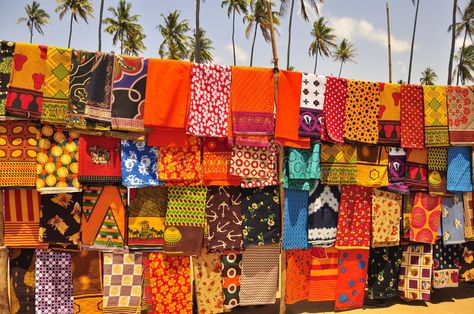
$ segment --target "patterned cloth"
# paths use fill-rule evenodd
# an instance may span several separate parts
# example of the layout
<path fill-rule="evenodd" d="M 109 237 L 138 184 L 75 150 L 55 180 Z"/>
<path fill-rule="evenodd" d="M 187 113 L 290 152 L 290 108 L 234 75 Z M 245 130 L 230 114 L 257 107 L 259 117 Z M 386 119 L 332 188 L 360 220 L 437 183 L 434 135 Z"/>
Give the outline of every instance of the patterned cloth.
<path fill-rule="evenodd" d="M 278 186 L 268 186 L 270 187 L 245 189 L 242 190 L 242 222 L 244 247 L 250 247 L 253 245 L 260 245 L 278 243 L 280 239 L 280 195 Z"/>
<path fill-rule="evenodd" d="M 200 138 L 196 137 L 189 137 L 189 147 L 169 147 L 160 149 L 160 157 L 158 163 L 158 174 L 160 180 L 171 182 L 182 181 L 198 181 L 202 179 L 201 156 L 201 150 L 202 142 Z"/>
<path fill-rule="evenodd" d="M 467 242 L 463 244 L 462 245 L 462 257 L 460 260 L 460 269 L 459 273 L 461 278 L 466 281 L 474 281 L 474 242 Z"/>
<path fill-rule="evenodd" d="M 403 209 L 402 220 L 402 238 L 408 240 L 410 237 L 410 231 L 411 227 L 412 215 L 414 204 L 415 193 L 410 193 L 402 196 L 402 205 Z"/>
<path fill-rule="evenodd" d="M 447 93 L 447 100 L 449 123 L 449 135 L 450 141 L 453 145 L 474 144 L 474 111 L 471 104 L 474 102 L 474 89 L 470 86 L 448 86 L 446 91 Z"/>
<path fill-rule="evenodd" d="M 191 98 L 186 130 L 188 134 L 197 136 L 226 137 L 228 134 L 228 121 L 230 102 L 231 68 L 226 66 L 203 64 L 193 64 L 191 72 Z"/>
<path fill-rule="evenodd" d="M 321 124 L 321 139 L 325 141 L 337 143 L 344 143 L 345 112 L 347 93 L 347 80 L 343 78 L 327 77 L 326 86 L 324 106 L 324 115 Z"/>
<path fill-rule="evenodd" d="M 340 194 L 339 186 L 330 186 L 321 184 L 317 184 L 315 188 L 310 191 L 308 203 L 308 242 L 314 247 L 328 247 L 333 246 L 336 240 L 336 234 L 338 217 Z"/>
<path fill-rule="evenodd" d="M 242 254 L 238 253 L 224 253 L 221 255 L 222 275 L 222 291 L 224 298 L 224 306 L 225 310 L 229 310 L 239 305 L 240 285 Z"/>
<path fill-rule="evenodd" d="M 71 267 L 71 255 L 68 253 L 49 251 L 36 250 L 35 255 L 35 288 L 35 313 L 41 314 L 73 313 L 73 281 Z"/>
<path fill-rule="evenodd" d="M 400 105 L 401 91 L 400 93 L 401 86 L 400 84 L 384 83 L 379 83 L 380 91 L 380 102 L 378 143 L 383 145 L 400 146 Z"/>
<path fill-rule="evenodd" d="M 94 313 L 102 311 L 102 280 L 101 276 L 102 270 L 101 253 L 96 251 L 90 251 L 82 250 L 78 253 L 72 255 L 72 271 L 74 294 L 74 313 Z"/>
<path fill-rule="evenodd" d="M 9 271 L 10 279 L 10 313 L 35 314 L 35 285 L 36 278 L 35 263 L 35 250 L 31 249 L 9 249 L 10 265 Z"/>
<path fill-rule="evenodd" d="M 8 85 L 10 81 L 10 76 L 12 71 L 14 48 L 15 50 L 15 43 L 10 41 L 1 41 L 0 44 L 0 116 L 5 116 L 5 104 L 6 102 Z"/>
<path fill-rule="evenodd" d="M 72 131 L 64 131 L 63 129 L 44 124 L 41 129 L 41 133 L 38 144 L 37 165 L 37 170 L 38 176 L 36 185 L 38 190 L 42 192 L 59 192 L 78 191 L 81 187 L 78 178 L 79 133 Z"/>
<path fill-rule="evenodd" d="M 42 105 L 41 120 L 45 122 L 57 124 L 67 124 L 69 105 L 69 91 L 70 75 L 72 64 L 72 50 L 49 46 L 47 49 L 46 67 L 44 83 L 42 91 L 44 96 Z"/>
<path fill-rule="evenodd" d="M 388 186 L 388 151 L 385 147 L 379 146 L 374 146 L 358 145 L 357 149 L 356 182 L 358 186 L 377 187 Z"/>
<path fill-rule="evenodd" d="M 142 294 L 143 269 L 142 262 L 142 253 L 103 253 L 103 301 L 104 313 L 136 313 L 140 306 Z"/>
<path fill-rule="evenodd" d="M 312 256 L 311 262 L 310 281 L 308 300 L 311 301 L 335 301 L 336 282 L 338 275 L 338 250 L 333 247 L 329 247 L 327 248 L 314 248 L 311 250 Z"/>
<path fill-rule="evenodd" d="M 410 233 L 410 240 L 423 243 L 433 244 L 435 243 L 440 223 L 441 209 L 443 198 L 438 196 L 432 196 L 426 193 L 415 193 L 414 204 L 411 216 Z"/>
<path fill-rule="evenodd" d="M 380 105 L 380 101 L 379 84 L 375 82 L 362 81 L 356 80 L 348 80 L 347 87 L 347 99 L 345 111 L 344 136 L 345 140 L 353 142 L 375 144 L 378 142 L 378 120 Z"/>
<path fill-rule="evenodd" d="M 422 86 L 417 85 L 401 84 L 401 147 L 406 148 L 424 148 L 424 98 Z"/>
<path fill-rule="evenodd" d="M 125 56 L 120 56 L 115 57 L 111 104 L 112 102 L 111 117 L 111 126 L 113 130 L 117 130 L 137 132 L 144 132 L 144 109 L 148 63 L 148 59 L 139 57 Z"/>
<path fill-rule="evenodd" d="M 239 187 L 229 187 L 225 186 L 217 187 L 217 186 L 208 187 L 206 203 L 207 225 L 207 247 L 210 252 L 219 251 L 240 250 L 242 246 L 242 195 Z"/>
<path fill-rule="evenodd" d="M 464 235 L 466 239 L 473 240 L 474 238 L 474 203 L 473 192 L 467 192 L 463 194 L 464 216 Z"/>
<path fill-rule="evenodd" d="M 403 249 L 400 272 L 398 284 L 398 293 L 401 298 L 408 300 L 417 300 L 430 301 L 431 282 L 433 261 L 432 260 L 432 245 L 424 244 L 411 244 L 404 247 Z"/>
<path fill-rule="evenodd" d="M 443 200 L 441 215 L 441 225 L 444 245 L 449 245 L 463 243 L 465 242 L 464 233 L 464 214 L 463 197 L 461 193 L 457 193 L 452 196 L 444 197 Z"/>
<path fill-rule="evenodd" d="M 274 184 L 277 184 L 277 162 L 278 157 L 277 153 L 278 149 L 276 145 L 273 144 L 267 147 L 249 146 L 236 145 L 232 147 L 231 157 L 229 166 L 229 174 L 248 179 L 257 179 L 262 180 L 267 179 L 271 181 L 276 181 Z"/>
<path fill-rule="evenodd" d="M 289 179 L 320 179 L 320 144 L 313 144 L 310 149 L 288 148 L 289 153 L 288 155 Z"/>
<path fill-rule="evenodd" d="M 312 255 L 312 249 L 306 249 L 304 250 L 290 250 L 286 251 L 286 277 L 285 304 L 293 304 L 299 301 L 306 300 L 308 299 L 310 284 L 310 278 Z"/>
<path fill-rule="evenodd" d="M 304 249 L 308 247 L 308 232 L 307 228 L 308 212 L 308 192 L 306 191 L 285 189 L 284 194 L 285 198 L 284 211 L 283 249 L 287 250 L 296 249 Z"/>
<path fill-rule="evenodd" d="M 472 170 L 471 147 L 452 147 L 448 149 L 448 160 L 447 183 L 447 190 L 453 192 L 468 192 L 473 191 L 472 180 L 471 174 Z"/>
<path fill-rule="evenodd" d="M 398 291 L 397 289 L 402 253 L 402 246 L 394 246 L 390 247 L 376 248 L 371 249 L 368 274 L 368 299 L 386 299 L 394 297 L 398 295 Z"/>
<path fill-rule="evenodd" d="M 165 231 L 163 236 L 165 243 L 164 242 L 163 252 L 169 255 L 186 256 L 199 256 L 202 248 L 204 236 L 204 230 L 202 227 L 180 226 L 166 226 Z"/>
<path fill-rule="evenodd" d="M 122 185 L 129 187 L 137 187 L 135 188 L 150 186 L 156 186 L 162 184 L 158 179 L 158 151 L 157 147 L 147 146 L 145 142 L 137 142 L 129 140 L 121 140 L 121 153 Z"/>
<path fill-rule="evenodd" d="M 369 250 L 363 249 L 352 249 L 348 250 L 339 250 L 338 274 L 336 284 L 336 295 L 335 310 L 342 310 L 362 307 L 363 303 L 366 283 L 367 270 L 369 257 Z"/>
<path fill-rule="evenodd" d="M 372 192 L 372 240 L 371 245 L 373 248 L 380 247 L 385 247 L 398 245 L 400 241 L 400 221 L 402 205 L 402 196 L 399 194 L 381 190 L 375 189 Z"/>
<path fill-rule="evenodd" d="M 299 134 L 301 136 L 310 137 L 319 140 L 321 135 L 321 124 L 323 117 L 323 112 L 325 100 L 326 82 L 326 77 L 316 75 L 307 73 L 303 73 L 302 78 L 300 104 L 300 111 Z"/>
<path fill-rule="evenodd" d="M 388 158 L 389 162 L 388 167 L 388 176 L 389 184 L 387 188 L 388 190 L 400 193 L 409 193 L 409 188 L 404 184 L 406 172 L 406 152 L 403 148 L 395 147 L 389 147 L 389 153 Z"/>
<path fill-rule="evenodd" d="M 290 164 L 289 160 L 290 148 L 286 147 L 284 151 L 285 155 L 283 162 L 283 168 L 282 172 L 283 180 L 283 187 L 289 189 L 309 191 L 315 187 L 317 180 L 315 179 L 290 179 Z M 303 172 L 295 171 L 300 169 L 298 168 L 293 171 L 294 175 L 299 176 L 299 172 L 303 176 Z M 319 155 L 317 159 L 319 160 Z M 319 168 L 319 161 L 318 165 Z"/>
<path fill-rule="evenodd" d="M 357 172 L 356 168 L 357 158 L 357 150 L 355 146 L 344 144 L 333 144 L 335 145 L 322 144 L 321 147 L 320 159 L 321 169 L 321 182 L 325 184 L 356 184 L 356 178 Z"/>
<path fill-rule="evenodd" d="M 336 241 L 336 248 L 341 249 L 370 248 L 371 228 L 371 214 L 372 189 L 370 188 L 355 186 L 341 186 L 341 194 Z"/>
<path fill-rule="evenodd" d="M 447 195 L 447 168 L 448 152 L 447 148 L 428 148 L 428 186 L 430 194 L 439 195 Z"/>
<path fill-rule="evenodd" d="M 41 202 L 39 240 L 41 242 L 53 244 L 70 244 L 79 245 L 81 240 L 81 221 L 83 194 L 80 192 L 76 193 L 45 194 L 41 195 Z"/>
<path fill-rule="evenodd" d="M 406 173 L 405 182 L 411 191 L 428 191 L 428 149 L 407 149 L 406 169 Z"/>
<path fill-rule="evenodd" d="M 240 177 L 229 175 L 229 167 L 231 156 L 231 148 L 229 148 L 227 138 L 203 138 L 203 148 L 202 169 L 205 185 L 239 185 L 241 180 Z"/>
<path fill-rule="evenodd" d="M 459 245 L 451 245 L 447 246 L 443 245 L 443 241 L 441 239 L 436 242 L 433 248 L 433 288 L 439 288 L 458 287 L 459 277 L 459 267 L 460 259 L 462 255 L 462 246 L 458 244 Z"/>
<path fill-rule="evenodd" d="M 168 192 L 168 201 L 165 222 L 167 226 L 181 226 L 206 227 L 206 199 L 207 187 L 169 187 Z"/>
<path fill-rule="evenodd" d="M 448 121 L 448 112 L 447 105 L 446 88 L 445 86 L 423 85 L 424 99 L 424 114 L 425 136 L 425 147 L 442 146 L 449 146 Z"/>
<path fill-rule="evenodd" d="M 220 255 L 219 253 L 208 253 L 203 251 L 201 255 L 193 258 L 193 270 L 195 286 L 196 304 L 197 302 L 198 313 L 203 314 L 211 314 L 224 312 L 224 295 L 222 294 L 223 284 L 221 278 L 222 269 Z"/>
<path fill-rule="evenodd" d="M 276 293 L 278 289 L 279 262 L 280 248 L 280 244 L 273 244 L 269 245 L 249 246 L 242 254 L 242 268 L 240 294 L 240 305 L 243 306 L 267 304 L 274 304 L 276 301 Z"/>

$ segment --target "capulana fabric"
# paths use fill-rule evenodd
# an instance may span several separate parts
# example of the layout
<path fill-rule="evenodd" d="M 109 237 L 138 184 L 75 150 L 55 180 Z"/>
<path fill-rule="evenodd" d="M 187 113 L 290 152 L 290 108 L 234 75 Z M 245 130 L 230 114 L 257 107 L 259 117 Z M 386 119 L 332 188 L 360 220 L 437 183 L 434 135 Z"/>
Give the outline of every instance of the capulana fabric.
<path fill-rule="evenodd" d="M 372 192 L 372 240 L 371 245 L 373 248 L 380 247 L 386 247 L 398 245 L 400 241 L 400 221 L 402 206 L 402 198 L 401 194 L 375 189 Z"/>
<path fill-rule="evenodd" d="M 460 278 L 468 282 L 470 281 L 474 281 L 474 242 L 470 241 L 472 242 L 467 242 L 461 245 L 462 247 L 462 257 L 460 260 Z"/>
<path fill-rule="evenodd" d="M 284 211 L 283 249 L 287 250 L 294 249 L 304 249 L 308 247 L 308 233 L 307 229 L 308 211 L 307 213 L 308 205 L 308 192 L 306 191 L 285 189 L 284 194 L 285 198 Z"/>
<path fill-rule="evenodd" d="M 472 105 L 474 98 L 474 90 L 472 86 L 447 86 L 447 97 L 449 133 L 450 142 L 455 145 L 474 144 L 474 111 Z"/>
<path fill-rule="evenodd" d="M 158 179 L 158 151 L 157 147 L 147 146 L 145 142 L 140 142 L 128 140 L 122 140 L 121 143 L 122 185 L 129 187 L 137 187 L 135 188 L 150 186 L 156 186 L 162 184 Z"/>
<path fill-rule="evenodd" d="M 426 244 L 409 244 L 403 248 L 402 258 L 398 286 L 398 295 L 402 298 L 408 300 L 417 300 L 430 301 L 432 271 L 433 259 L 432 255 L 433 251 L 432 245 Z"/>
<path fill-rule="evenodd" d="M 347 79 L 332 77 L 327 77 L 326 86 L 324 108 L 324 114 L 321 125 L 321 139 L 325 141 L 336 143 L 344 143 L 344 137 L 345 111 L 347 96 Z"/>
<path fill-rule="evenodd" d="M 413 241 L 423 243 L 433 244 L 435 243 L 440 221 L 442 201 L 442 197 L 437 196 L 433 196 L 427 193 L 420 193 L 415 193 L 414 204 L 411 215 L 410 230 L 410 240 Z"/>
<path fill-rule="evenodd" d="M 406 148 L 424 148 L 425 143 L 424 126 L 424 98 L 422 86 L 406 84 L 401 84 L 401 147 Z"/>
<path fill-rule="evenodd" d="M 474 238 L 474 197 L 473 192 L 465 192 L 467 193 L 463 193 L 464 215 L 464 234 L 466 239 L 473 240 Z"/>
<path fill-rule="evenodd" d="M 0 43 L 0 116 L 5 116 L 5 106 L 7 95 L 8 85 L 10 80 L 10 76 L 13 68 L 12 66 L 13 62 L 13 55 L 15 46 L 15 42 L 2 40 Z"/>
<path fill-rule="evenodd" d="M 425 136 L 425 143 L 426 147 L 441 146 L 449 146 L 448 117 L 446 86 L 423 85 L 424 101 L 424 114 Z"/>
<path fill-rule="evenodd" d="M 428 148 L 428 186 L 430 194 L 441 195 L 447 195 L 447 174 L 448 152 L 447 148 L 438 147 L 436 148 Z"/>
<path fill-rule="evenodd" d="M 386 83 L 379 83 L 380 91 L 380 102 L 379 125 L 378 144 L 385 145 L 400 146 L 400 134 L 401 130 L 400 119 L 400 102 L 401 94 L 400 90 L 401 88 L 400 84 Z"/>
<path fill-rule="evenodd" d="M 321 124 L 323 117 L 323 112 L 325 99 L 326 83 L 326 77 L 308 73 L 303 73 L 302 78 L 300 104 L 300 110 L 299 133 L 300 136 L 310 137 L 319 140 L 321 135 Z"/>
<path fill-rule="evenodd" d="M 444 245 L 450 245 L 457 244 L 465 242 L 464 231 L 464 210 L 463 197 L 461 193 L 456 193 L 452 196 L 447 196 L 443 198 L 443 201 L 441 213 L 441 226 L 443 242 Z"/>
<path fill-rule="evenodd" d="M 320 179 L 320 161 L 319 157 L 320 153 L 320 144 L 313 144 L 310 149 L 289 148 L 288 161 L 288 168 L 289 179 Z"/>
<path fill-rule="evenodd" d="M 440 238 L 433 247 L 433 283 L 432 281 L 433 288 L 437 289 L 441 288 L 458 287 L 459 279 L 459 266 L 460 260 L 462 253 L 462 247 L 460 244 L 454 245 L 444 245 L 442 240 Z"/>
<path fill-rule="evenodd" d="M 306 300 L 308 299 L 310 284 L 310 278 L 312 254 L 312 249 L 298 249 L 296 250 L 289 250 L 285 252 L 287 265 L 286 268 L 287 274 L 286 279 L 285 302 L 288 304 L 293 304 L 299 301 Z"/>
<path fill-rule="evenodd" d="M 394 297 L 398 295 L 398 278 L 400 269 L 402 253 L 402 246 L 392 246 L 390 247 L 371 248 L 370 254 L 367 286 L 368 284 L 368 299 L 386 299 Z"/>
<path fill-rule="evenodd" d="M 472 166 L 471 147 L 466 146 L 464 147 L 452 147 L 448 148 L 448 160 L 447 183 L 447 187 L 448 191 L 455 192 L 469 192 L 473 190 L 472 181 Z"/>

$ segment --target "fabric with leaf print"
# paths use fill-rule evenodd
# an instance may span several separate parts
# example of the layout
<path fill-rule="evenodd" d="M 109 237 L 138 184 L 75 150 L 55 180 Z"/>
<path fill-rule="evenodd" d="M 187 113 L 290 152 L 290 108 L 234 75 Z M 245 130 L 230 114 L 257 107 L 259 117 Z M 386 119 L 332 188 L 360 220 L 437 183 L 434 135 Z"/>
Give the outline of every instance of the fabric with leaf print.
<path fill-rule="evenodd" d="M 402 246 L 393 246 L 389 247 L 372 248 L 370 254 L 368 276 L 368 299 L 386 299 L 394 297 L 398 295 L 398 278 L 401 262 L 402 250 Z"/>
<path fill-rule="evenodd" d="M 137 187 L 135 188 L 150 186 L 156 186 L 164 184 L 158 180 L 158 151 L 157 147 L 147 146 L 145 142 L 140 142 L 128 140 L 122 140 L 121 145 L 122 180 L 122 185 L 129 187 Z"/>
<path fill-rule="evenodd" d="M 398 245 L 400 240 L 400 221 L 402 202 L 402 197 L 400 194 L 374 189 L 372 192 L 372 240 L 371 247 L 384 247 Z"/>
<path fill-rule="evenodd" d="M 443 240 L 443 245 L 449 245 L 463 243 L 465 242 L 464 231 L 464 212 L 463 195 L 460 193 L 455 193 L 453 196 L 445 197 L 443 199 L 441 214 L 441 224 Z"/>
<path fill-rule="evenodd" d="M 474 281 L 474 243 L 472 240 L 471 242 L 467 242 L 463 244 L 462 245 L 462 257 L 460 260 L 460 277 L 465 281 Z"/>
<path fill-rule="evenodd" d="M 297 249 L 295 250 L 290 250 L 286 251 L 286 260 L 287 264 L 286 271 L 286 304 L 293 304 L 299 301 L 306 300 L 308 299 L 310 284 L 310 278 L 312 255 L 312 249 Z"/>
<path fill-rule="evenodd" d="M 462 247 L 460 244 L 452 245 L 444 245 L 442 239 L 438 239 L 436 243 L 433 248 L 433 288 L 441 288 L 458 287 L 459 279 L 459 270 L 460 260 L 462 253 Z"/>

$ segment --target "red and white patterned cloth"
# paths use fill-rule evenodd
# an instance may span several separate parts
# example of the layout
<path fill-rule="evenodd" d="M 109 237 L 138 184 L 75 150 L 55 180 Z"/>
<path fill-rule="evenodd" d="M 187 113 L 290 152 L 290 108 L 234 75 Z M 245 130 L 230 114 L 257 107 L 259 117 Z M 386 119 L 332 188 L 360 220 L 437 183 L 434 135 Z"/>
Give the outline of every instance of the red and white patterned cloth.
<path fill-rule="evenodd" d="M 277 153 L 278 149 L 275 144 L 271 144 L 269 147 L 248 146 L 236 145 L 232 147 L 229 172 L 231 175 L 235 175 L 249 180 L 244 180 L 245 187 L 265 186 L 277 183 Z"/>
<path fill-rule="evenodd" d="M 321 124 L 321 139 L 325 141 L 337 143 L 344 143 L 344 134 L 345 112 L 347 93 L 347 80 L 343 78 L 327 77 L 324 104 L 324 112 Z"/>

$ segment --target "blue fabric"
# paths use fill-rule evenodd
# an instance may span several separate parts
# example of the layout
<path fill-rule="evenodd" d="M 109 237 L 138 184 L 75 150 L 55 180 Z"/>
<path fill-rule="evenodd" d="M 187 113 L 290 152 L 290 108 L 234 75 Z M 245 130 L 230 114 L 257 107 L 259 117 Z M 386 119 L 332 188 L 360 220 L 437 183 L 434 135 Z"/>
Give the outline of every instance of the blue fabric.
<path fill-rule="evenodd" d="M 454 196 L 444 197 L 443 202 L 441 216 L 441 220 L 443 243 L 445 245 L 457 244 L 465 242 L 464 233 L 464 214 L 463 197 L 461 193 L 456 193 Z"/>
<path fill-rule="evenodd" d="M 320 144 L 312 144 L 310 148 L 311 149 L 288 148 L 288 155 L 289 179 L 320 179 Z"/>
<path fill-rule="evenodd" d="M 122 184 L 125 186 L 138 188 L 142 187 L 163 185 L 163 182 L 158 181 L 158 148 L 156 147 L 147 146 L 145 142 L 139 142 L 128 140 L 122 140 L 121 145 L 122 177 Z"/>
<path fill-rule="evenodd" d="M 472 191 L 471 156 L 471 147 L 452 147 L 448 149 L 448 159 L 447 182 L 447 190 L 454 192 L 468 192 Z"/>
<path fill-rule="evenodd" d="M 285 189 L 284 193 L 285 197 L 284 212 L 284 224 L 283 243 L 283 247 L 285 250 L 294 249 L 303 249 L 308 247 L 307 227 L 308 207 L 308 191 Z"/>

